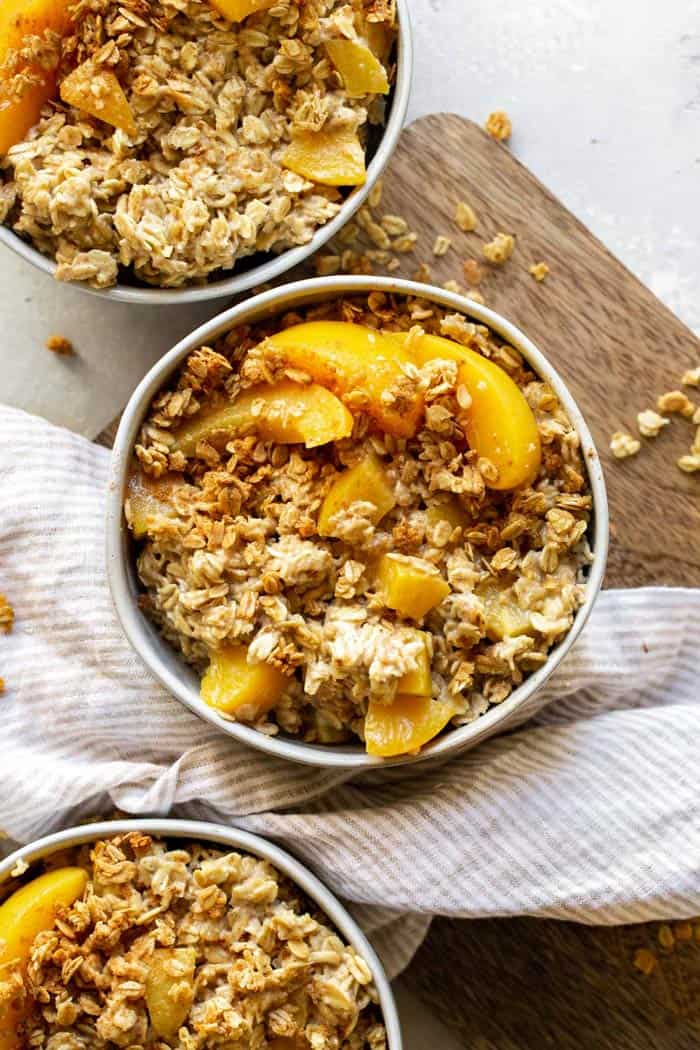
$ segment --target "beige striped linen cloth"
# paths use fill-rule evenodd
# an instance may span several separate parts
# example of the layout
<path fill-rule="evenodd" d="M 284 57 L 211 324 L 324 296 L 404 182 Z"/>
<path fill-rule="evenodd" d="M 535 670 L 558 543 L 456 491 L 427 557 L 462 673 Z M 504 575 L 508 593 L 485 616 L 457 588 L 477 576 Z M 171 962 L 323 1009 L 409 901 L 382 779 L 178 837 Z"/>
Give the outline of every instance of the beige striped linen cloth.
<path fill-rule="evenodd" d="M 83 439 L 15 409 L 0 407 L 0 587 L 16 609 L 14 632 L 0 638 L 0 672 L 7 686 L 0 703 L 0 827 L 17 843 L 115 807 L 130 814 L 173 814 L 222 821 L 271 837 L 305 861 L 356 912 L 394 976 L 408 963 L 435 913 L 466 918 L 523 914 L 604 925 L 700 914 L 700 708 L 698 682 L 700 591 L 655 589 L 605 592 L 577 646 L 542 694 L 526 725 L 448 762 L 355 776 L 282 763 L 236 744 L 185 710 L 150 677 L 123 637 L 114 614 L 104 572 L 103 498 L 109 453 Z"/>

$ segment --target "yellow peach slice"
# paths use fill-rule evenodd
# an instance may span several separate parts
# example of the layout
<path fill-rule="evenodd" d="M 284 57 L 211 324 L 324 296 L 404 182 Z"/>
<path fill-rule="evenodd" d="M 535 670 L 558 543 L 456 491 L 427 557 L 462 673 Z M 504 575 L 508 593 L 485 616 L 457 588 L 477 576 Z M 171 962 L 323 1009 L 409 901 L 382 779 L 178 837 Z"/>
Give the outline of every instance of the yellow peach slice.
<path fill-rule="evenodd" d="M 348 126 L 310 131 L 305 131 L 294 134 L 281 162 L 286 168 L 315 183 L 332 186 L 362 186 L 366 180 L 366 170 L 365 151 L 356 131 Z"/>
<path fill-rule="evenodd" d="M 23 140 L 29 130 L 38 122 L 42 106 L 56 94 L 56 70 L 48 70 L 39 65 L 20 58 L 16 66 L 10 64 L 0 76 L 0 155 L 4 154 L 14 145 Z M 66 34 L 70 26 L 68 11 L 70 0 L 3 0 L 0 4 L 0 67 L 7 62 L 9 52 L 19 52 L 31 38 L 44 37 L 46 33 Z M 27 74 L 28 82 L 21 94 L 15 98 L 10 86 L 13 76 Z"/>
<path fill-rule="evenodd" d="M 257 12 L 266 10 L 274 6 L 279 0 L 209 0 L 212 6 L 225 18 L 232 22 L 240 22 L 250 15 Z"/>
<path fill-rule="evenodd" d="M 176 520 L 176 514 L 170 502 L 174 489 L 183 481 L 179 475 L 168 474 L 156 479 L 137 471 L 129 477 L 128 488 L 127 519 L 134 538 L 142 539 L 165 520 Z"/>
<path fill-rule="evenodd" d="M 326 387 L 338 396 L 351 401 L 373 418 L 383 431 L 399 437 L 412 437 L 417 430 L 423 411 L 422 397 L 405 402 L 387 402 L 386 392 L 395 388 L 404 376 L 401 366 L 410 363 L 410 356 L 402 347 L 375 330 L 364 326 L 334 321 L 318 321 L 292 326 L 270 337 L 267 345 L 278 350 L 286 363 L 309 374 L 314 381 Z"/>
<path fill-rule="evenodd" d="M 82 868 L 66 867 L 42 875 L 17 890 L 0 907 L 0 979 L 14 973 L 25 974 L 32 944 L 38 934 L 52 927 L 59 909 L 70 906 L 82 895 L 88 880 L 87 874 Z M 19 997 L 0 1004 L 0 1050 L 18 1050 L 24 1045 L 19 1028 L 30 1013 L 31 1003 L 25 998 Z"/>
<path fill-rule="evenodd" d="M 510 588 L 492 581 L 478 587 L 476 593 L 484 602 L 484 626 L 487 636 L 494 641 L 501 641 L 505 639 L 522 635 L 531 635 L 535 633 L 531 623 L 529 614 L 517 604 Z"/>
<path fill-rule="evenodd" d="M 277 669 L 264 662 L 249 663 L 247 646 L 232 645 L 210 653 L 210 664 L 201 682 L 200 694 L 203 701 L 211 707 L 242 722 L 254 722 L 271 710 L 280 699 L 289 680 Z"/>
<path fill-rule="evenodd" d="M 506 490 L 533 483 L 538 473 L 541 460 L 541 444 L 535 418 L 520 388 L 502 368 L 478 353 L 442 337 L 427 334 L 411 342 L 412 358 L 419 366 L 436 359 L 455 360 L 459 365 L 459 382 L 465 386 L 471 396 L 471 406 L 463 412 L 462 421 L 470 447 L 494 464 L 498 471 L 498 479 L 485 482 L 489 487 L 499 490 Z M 405 343 L 406 336 L 394 336 L 400 346 Z"/>
<path fill-rule="evenodd" d="M 91 61 L 87 61 L 65 77 L 60 86 L 60 96 L 64 102 L 112 126 L 120 129 L 133 138 L 138 132 L 133 113 L 125 94 L 114 72 L 101 69 Z"/>
<path fill-rule="evenodd" d="M 370 453 L 353 467 L 341 473 L 325 497 L 319 515 L 318 531 L 321 537 L 333 536 L 333 520 L 354 503 L 361 502 L 372 505 L 374 509 L 368 516 L 375 525 L 394 507 L 396 502 L 394 492 L 381 459 L 374 453 Z"/>
<path fill-rule="evenodd" d="M 412 632 L 424 643 L 416 668 L 402 676 L 398 683 L 397 690 L 398 694 L 414 696 L 432 696 L 432 683 L 431 664 L 428 646 L 428 636 L 423 632 L 416 630 Z"/>
<path fill-rule="evenodd" d="M 391 26 L 387 22 L 382 23 L 368 22 L 365 28 L 367 42 L 371 50 L 377 57 L 382 64 L 386 63 L 389 58 L 396 35 Z"/>
<path fill-rule="evenodd" d="M 435 700 L 428 696 L 416 696 L 398 695 L 390 705 L 370 701 L 364 727 L 367 754 L 379 757 L 394 757 L 416 751 L 435 737 L 449 722 L 456 713 L 453 703 Z"/>
<path fill-rule="evenodd" d="M 368 94 L 386 94 L 389 90 L 389 84 L 386 72 L 382 64 L 369 48 L 360 43 L 346 39 L 330 40 L 326 45 L 326 49 L 335 68 L 341 76 L 348 96 L 352 98 L 358 98 Z"/>
<path fill-rule="evenodd" d="M 174 1037 L 187 1018 L 194 996 L 194 977 L 196 958 L 195 949 L 191 947 L 156 949 L 151 958 L 145 984 L 145 999 L 152 1026 L 158 1036 L 169 1040 Z"/>
<path fill-rule="evenodd" d="M 398 554 L 386 554 L 380 559 L 377 571 L 377 590 L 386 606 L 394 610 L 404 617 L 420 620 L 450 593 L 450 586 L 432 564 L 422 559 Z"/>
<path fill-rule="evenodd" d="M 337 397 L 326 388 L 315 384 L 300 384 L 285 379 L 274 384 L 256 386 L 246 391 L 233 401 L 201 412 L 173 432 L 174 440 L 173 451 L 182 451 L 187 457 L 195 453 L 198 442 L 203 439 L 215 443 L 218 437 L 227 440 L 243 430 L 256 431 L 262 440 L 288 444 L 303 443 L 308 448 L 313 448 L 351 436 L 353 428 L 353 416 Z"/>

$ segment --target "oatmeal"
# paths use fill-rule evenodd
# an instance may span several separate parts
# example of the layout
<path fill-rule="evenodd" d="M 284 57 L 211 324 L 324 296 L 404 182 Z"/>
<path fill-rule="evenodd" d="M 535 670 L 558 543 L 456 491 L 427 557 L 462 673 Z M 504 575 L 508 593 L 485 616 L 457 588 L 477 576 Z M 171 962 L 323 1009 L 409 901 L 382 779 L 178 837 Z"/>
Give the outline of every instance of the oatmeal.
<path fill-rule="evenodd" d="M 216 346 L 197 349 L 152 404 L 137 441 L 125 512 L 135 540 L 142 610 L 202 676 L 202 698 L 226 717 L 246 721 L 269 733 L 284 732 L 312 742 L 364 741 L 370 753 L 386 756 L 416 750 L 449 724 L 465 724 L 508 697 L 568 631 L 583 597 L 591 498 L 577 434 L 550 387 L 535 375 L 517 352 L 484 327 L 425 301 L 375 293 L 334 302 L 228 333 Z"/>
<path fill-rule="evenodd" d="M 55 867 L 24 887 L 4 904 L 3 933 L 10 944 L 30 927 L 33 937 L 20 951 L 20 965 L 0 972 L 0 1010 L 13 1001 L 19 1046 L 63 1050 L 128 1047 L 153 1050 L 174 1046 L 189 1050 L 242 1047 L 258 1050 L 294 1050 L 331 1046 L 340 1050 L 386 1050 L 386 1037 L 369 966 L 331 927 L 327 918 L 267 861 L 236 852 L 225 853 L 199 844 L 171 844 L 134 831 L 73 851 L 65 867 Z M 37 899 L 33 915 L 26 916 L 33 892 Z M 52 906 L 37 922 L 37 912 Z"/>
<path fill-rule="evenodd" d="M 0 173 L 0 219 L 58 264 L 57 277 L 104 288 L 114 284 L 127 267 L 140 281 L 168 288 L 201 281 L 255 253 L 277 253 L 308 242 L 317 230 L 338 213 L 348 188 L 365 182 L 365 157 L 373 129 L 383 125 L 396 35 L 394 6 L 369 0 L 277 0 L 273 3 L 191 0 L 74 0 L 70 6 L 76 33 L 62 36 L 46 29 L 57 53 L 56 93 L 26 136 L 2 125 L 12 118 L 13 91 L 32 92 L 32 82 L 15 70 L 22 58 L 0 68 L 0 90 L 6 110 L 0 109 Z"/>

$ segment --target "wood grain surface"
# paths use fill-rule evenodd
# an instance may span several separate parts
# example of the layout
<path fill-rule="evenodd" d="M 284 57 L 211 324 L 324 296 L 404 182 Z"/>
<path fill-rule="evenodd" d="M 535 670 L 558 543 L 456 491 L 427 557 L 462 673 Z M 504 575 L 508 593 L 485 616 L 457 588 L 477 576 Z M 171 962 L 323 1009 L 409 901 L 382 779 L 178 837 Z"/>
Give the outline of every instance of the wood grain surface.
<path fill-rule="evenodd" d="M 473 124 L 453 114 L 424 117 L 405 130 L 384 182 L 384 196 L 378 212 L 400 214 L 418 236 L 416 250 L 401 257 L 400 276 L 414 277 L 422 262 L 430 266 L 434 283 L 464 282 L 463 264 L 466 259 L 482 260 L 481 245 L 500 231 L 516 235 L 516 252 L 503 268 L 485 265 L 479 289 L 488 304 L 523 329 L 549 358 L 567 382 L 591 428 L 605 467 L 611 507 L 612 533 L 607 586 L 631 587 L 650 584 L 700 586 L 700 474 L 684 475 L 675 461 L 690 448 L 694 427 L 676 416 L 658 439 L 645 441 L 639 456 L 620 462 L 607 449 L 611 433 L 622 428 L 636 434 L 636 412 L 654 405 L 659 394 L 678 388 L 683 371 L 700 364 L 700 342 L 507 150 Z M 657 944 L 658 924 L 611 929 L 523 919 L 457 923 L 438 918 L 405 978 L 473 1050 L 629 1050 L 680 1050 L 700 1046 L 700 942 L 683 943 L 667 954 Z M 479 219 L 476 231 L 463 234 L 453 220 L 458 200 L 470 202 Z M 633 953 L 646 945 L 660 957 L 660 964 L 649 978 L 634 970 Z M 530 264 L 544 260 L 552 272 L 541 285 L 527 272 Z M 438 233 L 452 238 L 452 247 L 444 257 L 433 257 L 432 247 Z M 112 425 L 99 439 L 108 446 L 115 432 Z M 700 391 L 685 391 L 698 402 Z"/>

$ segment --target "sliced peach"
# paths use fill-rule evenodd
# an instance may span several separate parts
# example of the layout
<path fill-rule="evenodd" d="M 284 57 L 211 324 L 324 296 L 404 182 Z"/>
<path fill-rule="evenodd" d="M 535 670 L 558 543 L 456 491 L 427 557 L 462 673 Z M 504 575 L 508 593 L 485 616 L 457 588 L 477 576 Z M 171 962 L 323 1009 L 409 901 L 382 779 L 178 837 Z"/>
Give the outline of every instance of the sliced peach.
<path fill-rule="evenodd" d="M 257 12 L 266 10 L 274 6 L 279 0 L 209 0 L 212 6 L 225 18 L 232 22 L 240 22 L 250 15 Z"/>
<path fill-rule="evenodd" d="M 450 586 L 443 578 L 438 569 L 423 559 L 397 554 L 387 554 L 380 559 L 377 571 L 377 590 L 386 606 L 394 610 L 404 617 L 420 620 L 450 593 Z"/>
<path fill-rule="evenodd" d="M 60 86 L 60 96 L 64 102 L 112 126 L 120 129 L 130 136 L 136 136 L 138 132 L 133 113 L 119 81 L 114 73 L 98 67 L 89 59 L 65 77 Z"/>
<path fill-rule="evenodd" d="M 356 131 L 352 128 L 342 127 L 295 133 L 283 157 L 283 163 L 286 168 L 315 183 L 332 186 L 352 186 L 363 185 L 366 180 L 366 170 L 365 151 Z"/>
<path fill-rule="evenodd" d="M 367 754 L 380 757 L 394 757 L 416 751 L 439 734 L 457 712 L 452 703 L 433 699 L 428 696 L 418 696 L 398 695 L 390 705 L 370 701 L 364 727 Z"/>
<path fill-rule="evenodd" d="M 483 600 L 485 608 L 484 617 L 484 625 L 486 634 L 491 640 L 498 641 L 522 635 L 534 634 L 529 614 L 518 606 L 510 587 L 491 581 L 478 587 L 476 593 Z"/>
<path fill-rule="evenodd" d="M 279 671 L 265 662 L 249 663 L 247 646 L 232 645 L 210 653 L 210 664 L 201 682 L 200 694 L 205 703 L 221 712 L 244 722 L 254 722 L 274 707 L 280 699 L 289 680 Z"/>
<path fill-rule="evenodd" d="M 56 94 L 56 71 L 44 69 L 40 64 L 21 60 L 18 65 L 0 75 L 0 155 L 5 154 L 11 147 L 24 139 L 28 131 L 38 122 L 42 106 Z M 68 7 L 71 0 L 2 0 L 0 7 L 0 67 L 7 61 L 9 51 L 16 52 L 23 48 L 31 37 L 43 37 L 48 31 L 63 36 L 68 32 L 70 25 Z M 31 81 L 18 99 L 14 99 L 10 89 L 6 98 L 2 90 L 14 76 L 22 73 L 27 74 Z"/>
<path fill-rule="evenodd" d="M 196 958 L 196 950 L 191 947 L 156 949 L 151 958 L 145 985 L 145 999 L 152 1026 L 157 1035 L 169 1040 L 174 1037 L 187 1018 L 194 996 L 194 978 Z"/>
<path fill-rule="evenodd" d="M 349 398 L 376 421 L 381 430 L 399 437 L 411 437 L 417 430 L 423 410 L 422 398 L 415 398 L 406 402 L 387 402 L 386 393 L 396 388 L 404 376 L 401 366 L 410 362 L 410 356 L 403 348 L 373 329 L 349 323 L 333 321 L 317 321 L 293 326 L 273 335 L 268 341 L 269 346 L 277 349 L 288 364 L 309 374 L 314 381 L 326 387 L 342 398 Z"/>
<path fill-rule="evenodd" d="M 384 22 L 379 23 L 373 22 L 369 22 L 366 26 L 365 31 L 367 41 L 371 50 L 383 64 L 388 61 L 396 35 L 395 31 L 388 23 Z"/>
<path fill-rule="evenodd" d="M 141 539 L 153 531 L 154 527 L 166 520 L 175 520 L 176 514 L 170 502 L 174 491 L 182 482 L 181 476 L 174 474 L 168 474 L 156 479 L 137 471 L 130 476 L 128 484 L 128 508 L 127 519 L 133 535 L 135 539 Z"/>
<path fill-rule="evenodd" d="M 498 479 L 486 482 L 489 487 L 499 490 L 505 490 L 532 483 L 538 474 L 541 458 L 541 444 L 535 418 L 520 388 L 502 368 L 478 353 L 442 337 L 427 334 L 411 342 L 413 359 L 419 366 L 436 359 L 454 360 L 459 363 L 459 382 L 465 386 L 471 396 L 471 406 L 463 412 L 462 420 L 470 447 L 493 463 L 498 471 Z M 400 335 L 394 337 L 400 346 L 405 343 L 406 336 Z"/>
<path fill-rule="evenodd" d="M 427 635 L 423 632 L 416 630 L 412 632 L 422 641 L 423 645 L 416 668 L 402 676 L 398 683 L 397 693 L 413 696 L 432 696 L 432 677 Z"/>
<path fill-rule="evenodd" d="M 386 94 L 389 90 L 389 84 L 385 68 L 373 52 L 363 44 L 346 39 L 335 39 L 326 43 L 326 49 L 335 68 L 341 76 L 348 96 L 352 98 L 358 98 L 368 94 Z"/>
<path fill-rule="evenodd" d="M 354 503 L 361 502 L 372 505 L 374 509 L 368 516 L 375 525 L 394 507 L 396 502 L 394 492 L 381 459 L 374 453 L 370 453 L 353 467 L 341 473 L 327 494 L 320 510 L 318 528 L 321 537 L 333 536 L 333 519 Z"/>
<path fill-rule="evenodd" d="M 308 449 L 348 437 L 353 431 L 353 416 L 337 397 L 326 388 L 315 384 L 302 384 L 283 379 L 277 383 L 250 388 L 233 401 L 199 413 L 172 433 L 175 439 L 173 450 L 192 456 L 200 439 L 215 443 L 218 438 L 229 439 L 242 430 L 255 430 L 263 440 L 285 444 L 304 443 Z"/>
<path fill-rule="evenodd" d="M 33 942 L 39 933 L 52 928 L 59 908 L 71 906 L 82 894 L 88 881 L 87 873 L 82 868 L 66 867 L 42 875 L 17 890 L 0 907 L 0 979 L 14 973 L 25 975 Z M 29 1014 L 31 1004 L 27 998 L 19 996 L 0 1005 L 0 1050 L 18 1050 L 24 1045 L 20 1027 Z"/>

